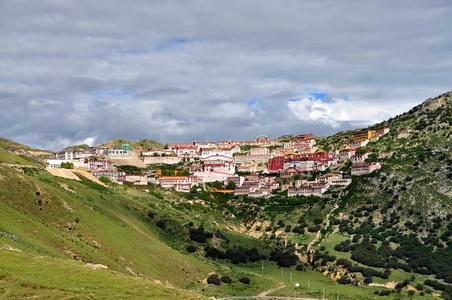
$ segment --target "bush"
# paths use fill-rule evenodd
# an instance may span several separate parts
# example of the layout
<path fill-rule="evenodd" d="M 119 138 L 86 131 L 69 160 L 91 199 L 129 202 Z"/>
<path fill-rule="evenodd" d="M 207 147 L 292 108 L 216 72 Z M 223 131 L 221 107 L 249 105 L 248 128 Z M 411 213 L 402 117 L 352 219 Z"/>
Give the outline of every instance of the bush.
<path fill-rule="evenodd" d="M 211 274 L 207 279 L 207 283 L 209 284 L 213 284 L 218 286 L 221 285 L 221 281 L 218 275 L 216 274 Z"/>
<path fill-rule="evenodd" d="M 304 234 L 305 231 L 303 227 L 301 226 L 296 226 L 292 228 L 292 231 L 293 233 Z"/>
<path fill-rule="evenodd" d="M 239 279 L 240 282 L 244 284 L 248 284 L 246 285 L 250 284 L 250 279 L 247 277 L 243 277 Z"/>
<path fill-rule="evenodd" d="M 321 226 L 320 225 L 317 225 L 313 226 L 309 226 L 308 229 L 309 232 L 314 233 L 320 230 Z"/>
<path fill-rule="evenodd" d="M 61 168 L 68 169 L 74 169 L 74 164 L 70 162 L 62 162 L 60 166 Z"/>
<path fill-rule="evenodd" d="M 231 277 L 230 277 L 226 275 L 225 275 L 221 277 L 221 280 L 223 283 L 230 284 L 232 283 L 232 281 Z"/>
<path fill-rule="evenodd" d="M 162 228 L 160 229 L 164 229 L 166 224 L 164 220 L 161 219 L 159 220 L 155 223 L 157 227 Z"/>
<path fill-rule="evenodd" d="M 368 285 L 369 284 L 373 282 L 373 281 L 372 277 L 366 277 L 363 282 L 364 282 L 364 284 Z"/>
<path fill-rule="evenodd" d="M 388 290 L 382 290 L 378 292 L 378 295 L 381 296 L 389 296 L 391 292 Z"/>
<path fill-rule="evenodd" d="M 304 265 L 303 264 L 299 264 L 296 266 L 296 270 L 299 271 L 304 271 L 305 269 Z"/>
<path fill-rule="evenodd" d="M 213 247 L 208 246 L 206 250 L 206 254 L 205 255 L 206 257 L 210 257 L 215 259 L 216 258 L 220 258 L 220 259 L 225 257 L 225 254 L 221 251 Z"/>
<path fill-rule="evenodd" d="M 340 284 L 347 284 L 351 283 L 351 280 L 347 277 L 343 276 L 345 277 L 341 277 L 337 282 Z"/>
<path fill-rule="evenodd" d="M 195 252 L 196 251 L 196 247 L 192 245 L 188 245 L 190 246 L 187 246 L 186 250 L 191 253 Z"/>
<path fill-rule="evenodd" d="M 195 228 L 190 228 L 189 231 L 190 238 L 193 242 L 194 241 L 201 243 L 205 243 L 207 239 L 207 237 L 203 227 L 202 226 L 197 229 Z"/>

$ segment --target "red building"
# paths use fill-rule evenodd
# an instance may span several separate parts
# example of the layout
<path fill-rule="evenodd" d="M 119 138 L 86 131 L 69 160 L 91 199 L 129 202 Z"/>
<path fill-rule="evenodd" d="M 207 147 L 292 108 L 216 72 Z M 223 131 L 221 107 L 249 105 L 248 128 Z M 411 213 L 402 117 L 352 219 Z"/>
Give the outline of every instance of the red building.
<path fill-rule="evenodd" d="M 272 158 L 268 161 L 268 171 L 271 172 L 277 172 L 283 169 L 285 160 L 285 157 L 283 156 L 280 156 Z"/>
<path fill-rule="evenodd" d="M 312 153 L 293 155 L 295 156 L 291 159 L 293 160 L 306 161 L 304 160 L 308 161 L 325 162 L 330 160 L 331 159 L 329 153 L 325 152 L 314 152 L 316 153 Z"/>

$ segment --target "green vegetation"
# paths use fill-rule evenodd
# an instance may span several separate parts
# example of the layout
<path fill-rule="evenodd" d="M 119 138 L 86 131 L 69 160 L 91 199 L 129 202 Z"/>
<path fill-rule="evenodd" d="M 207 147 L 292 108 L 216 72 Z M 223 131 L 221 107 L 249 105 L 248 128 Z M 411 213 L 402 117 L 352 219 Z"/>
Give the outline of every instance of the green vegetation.
<path fill-rule="evenodd" d="M 62 162 L 60 166 L 61 168 L 66 169 L 74 169 L 74 164 L 70 162 Z"/>

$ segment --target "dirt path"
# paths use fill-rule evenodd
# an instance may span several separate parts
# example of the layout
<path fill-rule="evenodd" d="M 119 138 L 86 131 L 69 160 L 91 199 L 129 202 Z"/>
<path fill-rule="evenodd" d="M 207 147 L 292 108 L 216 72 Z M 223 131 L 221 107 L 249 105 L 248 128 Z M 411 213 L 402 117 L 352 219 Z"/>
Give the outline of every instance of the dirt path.
<path fill-rule="evenodd" d="M 278 287 L 270 289 L 266 291 L 264 291 L 258 294 L 257 297 L 264 297 L 269 295 L 277 291 L 278 290 L 282 289 L 286 287 L 287 286 L 283 284 Z"/>
<path fill-rule="evenodd" d="M 326 215 L 325 220 L 326 218 L 325 226 L 319 230 L 316 234 L 315 238 L 309 243 L 308 248 L 307 246 L 308 251 L 312 249 L 314 247 L 316 243 L 320 241 L 322 237 L 321 230 L 324 228 L 328 228 L 330 224 L 330 218 L 333 213 L 338 209 L 339 205 L 337 202 L 334 205 L 333 209 Z"/>

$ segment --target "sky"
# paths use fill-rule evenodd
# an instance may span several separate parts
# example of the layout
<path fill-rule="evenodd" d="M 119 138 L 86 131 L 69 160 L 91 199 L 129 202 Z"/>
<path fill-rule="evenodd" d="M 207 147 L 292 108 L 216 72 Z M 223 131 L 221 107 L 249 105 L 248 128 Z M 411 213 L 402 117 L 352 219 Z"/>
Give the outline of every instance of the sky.
<path fill-rule="evenodd" d="M 163 142 L 185 142 L 195 140 L 250 139 L 263 134 L 273 137 L 309 132 L 319 135 L 327 135 L 341 130 L 366 126 L 399 114 L 429 98 L 452 89 L 452 0 L 331 1 L 267 0 L 120 1 L 106 0 L 87 1 L 59 0 L 48 1 L 0 0 L 0 135 L 33 146 L 48 149 L 59 149 L 67 145 L 83 143 L 94 144 L 118 137 L 133 139 L 149 138 Z"/>

